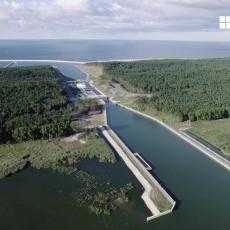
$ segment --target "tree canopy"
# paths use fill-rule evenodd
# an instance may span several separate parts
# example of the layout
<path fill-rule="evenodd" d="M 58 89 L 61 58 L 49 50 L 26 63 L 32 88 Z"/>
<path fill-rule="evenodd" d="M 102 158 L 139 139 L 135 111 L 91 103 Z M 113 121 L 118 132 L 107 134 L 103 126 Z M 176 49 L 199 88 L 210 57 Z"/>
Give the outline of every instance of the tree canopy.
<path fill-rule="evenodd" d="M 77 102 L 77 112 L 80 113 L 84 113 L 88 114 L 88 113 L 96 111 L 100 111 L 101 112 L 103 108 L 103 107 L 102 103 L 101 105 L 98 99 L 84 99 Z"/>
<path fill-rule="evenodd" d="M 0 68 L 0 142 L 13 141 L 20 141 L 54 137 L 65 135 L 70 128 L 70 116 L 71 108 L 67 103 L 65 92 L 60 82 L 60 79 L 57 77 L 53 68 L 48 66 L 43 66 L 41 67 L 31 67 L 9 68 Z"/>
<path fill-rule="evenodd" d="M 228 118 L 230 113 L 230 98 L 229 94 L 230 90 L 230 59 L 224 58 L 226 59 L 209 59 L 187 60 L 158 60 L 127 62 L 113 62 L 103 63 L 105 76 L 119 83 L 129 91 L 136 92 L 151 93 L 151 98 L 143 97 L 139 98 L 139 105 L 152 107 L 159 111 L 165 111 L 177 115 L 182 121 L 190 119 L 191 121 L 198 120 L 210 120 L 224 118 Z"/>

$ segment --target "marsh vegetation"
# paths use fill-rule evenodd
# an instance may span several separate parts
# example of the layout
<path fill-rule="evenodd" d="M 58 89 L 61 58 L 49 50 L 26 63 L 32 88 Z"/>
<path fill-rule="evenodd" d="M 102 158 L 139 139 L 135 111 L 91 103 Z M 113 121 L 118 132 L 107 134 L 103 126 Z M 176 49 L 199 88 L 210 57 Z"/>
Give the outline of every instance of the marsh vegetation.
<path fill-rule="evenodd" d="M 128 194 L 132 187 L 130 184 L 125 185 L 119 188 L 115 187 L 109 183 L 101 183 L 92 175 L 82 170 L 78 169 L 78 163 L 85 158 L 97 158 L 102 163 L 115 163 L 116 159 L 114 154 L 102 138 L 96 133 L 92 134 L 92 131 L 91 134 L 85 134 L 80 136 L 77 140 L 70 142 L 60 139 L 44 140 L 30 141 L 13 144 L 0 145 L 0 179 L 13 174 L 21 170 L 26 166 L 31 166 L 37 169 L 51 169 L 60 173 L 73 176 L 83 184 L 82 188 L 76 191 L 72 190 L 72 195 L 77 204 L 86 208 L 92 213 L 110 215 L 117 207 L 115 200 L 120 199 L 124 202 L 129 201 Z M 83 145 L 80 138 L 83 138 L 85 142 Z"/>
<path fill-rule="evenodd" d="M 119 188 L 116 188 L 108 183 L 101 183 L 92 175 L 78 168 L 78 163 L 85 158 L 97 158 L 100 162 L 107 163 L 116 163 L 115 155 L 103 139 L 99 135 L 96 127 L 89 129 L 86 122 L 83 120 L 71 122 L 70 116 L 72 109 L 68 103 L 64 86 L 52 67 L 46 66 L 42 67 L 29 67 L 0 69 L 0 104 L 1 108 L 0 119 L 0 179 L 10 176 L 28 167 L 33 167 L 39 170 L 45 169 L 49 169 L 66 175 L 70 175 L 81 182 L 82 188 L 77 191 L 73 190 L 71 194 L 79 205 L 86 207 L 93 213 L 110 215 L 112 211 L 116 209 L 115 200 L 120 199 L 127 202 L 129 198 L 127 194 L 133 187 L 129 184 Z M 98 101 L 92 100 L 83 100 L 78 105 L 78 113 L 88 113 L 102 108 Z M 69 138 L 67 135 L 77 133 Z"/>

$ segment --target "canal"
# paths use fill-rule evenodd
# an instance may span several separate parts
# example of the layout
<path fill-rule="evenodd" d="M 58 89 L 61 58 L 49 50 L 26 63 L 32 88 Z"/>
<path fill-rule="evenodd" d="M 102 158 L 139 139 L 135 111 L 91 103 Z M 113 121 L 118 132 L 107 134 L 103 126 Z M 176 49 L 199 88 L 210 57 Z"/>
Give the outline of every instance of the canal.
<path fill-rule="evenodd" d="M 230 192 L 230 181 L 229 179 L 230 173 L 225 169 L 179 138 L 159 124 L 127 110 L 119 106 L 116 106 L 110 103 L 107 110 L 108 122 L 110 126 L 126 143 L 133 151 L 141 153 L 154 169 L 153 172 L 167 189 L 177 198 L 179 206 L 174 212 L 147 225 L 147 229 L 153 227 L 155 229 L 168 230 L 187 229 L 185 230 L 200 229 L 230 229 L 230 223 L 228 217 L 228 213 L 230 206 L 230 202 L 228 199 Z"/>

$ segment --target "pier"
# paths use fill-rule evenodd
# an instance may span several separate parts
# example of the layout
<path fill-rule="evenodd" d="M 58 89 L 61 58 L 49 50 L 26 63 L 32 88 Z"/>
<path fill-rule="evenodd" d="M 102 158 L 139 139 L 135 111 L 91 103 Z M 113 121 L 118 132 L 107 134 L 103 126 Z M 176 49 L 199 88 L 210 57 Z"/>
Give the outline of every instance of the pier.
<path fill-rule="evenodd" d="M 134 157 L 135 155 L 136 157 L 139 161 L 142 165 L 143 164 L 144 167 L 149 171 L 153 170 L 152 169 L 152 168 L 143 158 L 139 153 L 134 153 Z"/>
<path fill-rule="evenodd" d="M 71 83 L 88 83 L 88 81 L 86 80 L 79 79 L 71 81 L 66 81 L 66 84 Z"/>
<path fill-rule="evenodd" d="M 143 164 L 136 157 L 128 148 L 122 141 L 112 130 L 109 126 L 105 126 L 101 128 L 102 134 L 106 140 L 110 143 L 122 159 L 127 166 L 132 172 L 138 180 L 142 185 L 144 189 L 144 193 L 141 196 L 145 203 L 147 207 L 148 207 L 152 214 L 151 216 L 147 217 L 147 221 L 149 221 L 170 213 L 172 212 L 174 208 L 176 203 L 159 183 L 149 172 Z"/>
<path fill-rule="evenodd" d="M 15 62 L 11 62 L 5 66 L 4 67 L 4 68 L 8 68 L 15 64 Z"/>

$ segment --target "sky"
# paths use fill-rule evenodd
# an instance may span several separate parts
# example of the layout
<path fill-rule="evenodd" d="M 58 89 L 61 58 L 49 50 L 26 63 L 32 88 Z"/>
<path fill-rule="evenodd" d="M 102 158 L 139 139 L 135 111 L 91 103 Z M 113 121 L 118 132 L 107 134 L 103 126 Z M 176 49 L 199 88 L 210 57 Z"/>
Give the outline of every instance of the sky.
<path fill-rule="evenodd" d="M 230 29 L 222 30 L 219 29 L 219 16 L 230 16 L 230 7 L 229 0 L 0 0 L 0 39 L 119 39 L 152 40 L 182 40 L 215 41 L 230 41 Z"/>

